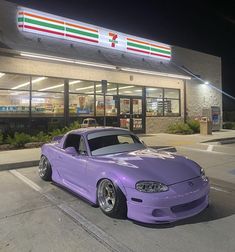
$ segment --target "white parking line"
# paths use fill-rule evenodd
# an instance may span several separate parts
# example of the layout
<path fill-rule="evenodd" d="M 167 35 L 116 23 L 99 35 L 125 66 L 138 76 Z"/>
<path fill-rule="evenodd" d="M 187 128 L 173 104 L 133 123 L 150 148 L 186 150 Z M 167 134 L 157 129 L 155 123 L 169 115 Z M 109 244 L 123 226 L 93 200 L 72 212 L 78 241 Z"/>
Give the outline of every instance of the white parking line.
<path fill-rule="evenodd" d="M 133 251 L 127 247 L 123 244 L 116 240 L 97 226 L 91 222 L 82 215 L 75 211 L 75 210 L 68 206 L 66 202 L 60 201 L 57 199 L 52 195 L 46 192 L 43 192 L 43 189 L 35 183 L 23 175 L 19 172 L 15 170 L 10 170 L 9 172 L 11 173 L 15 176 L 33 189 L 41 194 L 46 197 L 46 198 L 63 212 L 65 213 L 78 223 L 87 233 L 93 237 L 111 251 L 118 252 L 128 252 Z"/>
<path fill-rule="evenodd" d="M 214 186 L 210 186 L 210 189 L 217 191 L 223 192 L 226 193 L 230 193 L 230 192 L 226 190 L 219 187 Z"/>
<path fill-rule="evenodd" d="M 207 151 L 213 151 L 214 146 L 212 145 L 208 145 Z"/>

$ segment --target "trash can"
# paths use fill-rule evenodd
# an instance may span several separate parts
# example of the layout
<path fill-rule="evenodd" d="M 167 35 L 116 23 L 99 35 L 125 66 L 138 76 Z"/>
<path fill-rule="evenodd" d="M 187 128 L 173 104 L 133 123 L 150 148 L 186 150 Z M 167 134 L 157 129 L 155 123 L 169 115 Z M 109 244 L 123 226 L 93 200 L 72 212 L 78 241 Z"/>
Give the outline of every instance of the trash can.
<path fill-rule="evenodd" d="M 212 133 L 212 123 L 208 117 L 202 117 L 200 121 L 200 134 L 203 135 L 211 135 Z"/>

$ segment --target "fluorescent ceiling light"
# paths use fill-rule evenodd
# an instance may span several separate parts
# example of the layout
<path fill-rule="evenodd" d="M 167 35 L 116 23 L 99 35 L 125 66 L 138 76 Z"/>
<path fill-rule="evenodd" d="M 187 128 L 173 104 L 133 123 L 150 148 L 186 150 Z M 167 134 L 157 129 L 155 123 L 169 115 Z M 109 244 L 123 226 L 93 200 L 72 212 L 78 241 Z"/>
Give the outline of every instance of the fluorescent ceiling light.
<path fill-rule="evenodd" d="M 6 73 L 1 73 L 0 71 L 0 78 L 4 76 L 5 74 Z"/>
<path fill-rule="evenodd" d="M 75 89 L 78 91 L 88 89 L 94 88 L 94 85 L 91 86 L 79 88 Z"/>
<path fill-rule="evenodd" d="M 17 89 L 18 89 L 22 87 L 26 86 L 30 84 L 30 82 L 27 82 L 16 86 L 10 89 L 14 90 Z M 31 83 L 36 83 L 48 78 L 44 77 L 40 77 L 31 81 L 33 82 Z"/>
<path fill-rule="evenodd" d="M 205 81 L 204 84 L 208 85 L 210 83 L 207 81 Z"/>
<path fill-rule="evenodd" d="M 191 79 L 191 77 L 185 76 L 183 75 L 171 74 L 159 72 L 150 71 L 138 69 L 126 68 L 121 68 L 121 70 L 127 72 L 131 72 L 143 74 L 154 75 L 166 77 L 176 78 L 185 79 Z"/>
<path fill-rule="evenodd" d="M 134 87 L 135 86 L 123 86 L 125 87 L 120 87 L 119 90 L 122 89 L 126 89 Z"/>
<path fill-rule="evenodd" d="M 65 84 L 59 84 L 57 85 L 56 85 L 49 87 L 38 90 L 40 91 L 44 91 L 54 89 L 61 87 L 65 86 L 63 85 Z M 69 85 L 73 85 L 74 84 L 79 83 L 82 81 L 80 80 L 75 80 L 77 81 L 73 81 L 69 82 Z"/>
<path fill-rule="evenodd" d="M 69 63 L 77 64 L 81 65 L 97 67 L 102 68 L 112 69 L 116 69 L 116 66 L 109 65 L 96 63 L 83 61 L 76 60 L 64 58 L 56 57 L 47 55 L 35 54 L 27 53 L 23 52 L 19 55 L 26 57 L 42 59 L 55 61 Z"/>

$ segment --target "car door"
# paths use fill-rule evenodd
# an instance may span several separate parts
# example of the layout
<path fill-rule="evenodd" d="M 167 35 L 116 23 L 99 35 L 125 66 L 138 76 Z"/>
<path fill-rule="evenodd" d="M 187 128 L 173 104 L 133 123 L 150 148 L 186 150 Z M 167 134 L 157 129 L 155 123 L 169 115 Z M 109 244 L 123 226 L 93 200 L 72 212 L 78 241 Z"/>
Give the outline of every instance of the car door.
<path fill-rule="evenodd" d="M 63 184 L 67 187 L 68 187 L 72 190 L 79 193 L 79 194 L 86 195 L 87 193 L 86 181 L 86 177 L 87 157 L 88 159 L 85 143 L 83 136 L 76 134 L 70 134 L 66 137 L 68 141 L 65 140 L 65 143 L 63 149 L 58 155 L 59 172 L 62 178 Z M 68 153 L 65 148 L 73 147 L 77 150 L 76 151 L 75 153 Z"/>

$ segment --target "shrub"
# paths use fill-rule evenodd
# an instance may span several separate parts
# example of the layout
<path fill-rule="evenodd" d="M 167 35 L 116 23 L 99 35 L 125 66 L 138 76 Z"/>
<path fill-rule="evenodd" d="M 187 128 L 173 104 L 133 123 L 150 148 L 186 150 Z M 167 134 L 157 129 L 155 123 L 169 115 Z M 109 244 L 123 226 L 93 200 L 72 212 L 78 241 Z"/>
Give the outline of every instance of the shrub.
<path fill-rule="evenodd" d="M 223 124 L 223 128 L 226 129 L 235 129 L 235 122 L 226 122 Z"/>
<path fill-rule="evenodd" d="M 32 137 L 32 141 L 35 142 L 49 142 L 51 138 L 50 137 L 50 136 L 41 131 L 37 134 L 37 135 Z"/>
<path fill-rule="evenodd" d="M 3 144 L 4 143 L 3 138 L 3 134 L 0 130 L 0 144 Z"/>
<path fill-rule="evenodd" d="M 178 134 L 193 134 L 193 130 L 190 128 L 188 124 L 181 122 L 176 122 L 178 123 L 174 123 L 168 126 L 167 133 Z"/>
<path fill-rule="evenodd" d="M 200 122 L 197 120 L 188 120 L 187 123 L 189 127 L 193 130 L 193 133 L 199 133 L 200 131 Z"/>
<path fill-rule="evenodd" d="M 31 140 L 32 139 L 30 135 L 24 133 L 20 133 L 16 132 L 13 137 L 12 137 L 8 135 L 7 140 L 8 143 L 15 147 L 19 148 L 24 147 L 25 144 L 30 142 Z"/>

